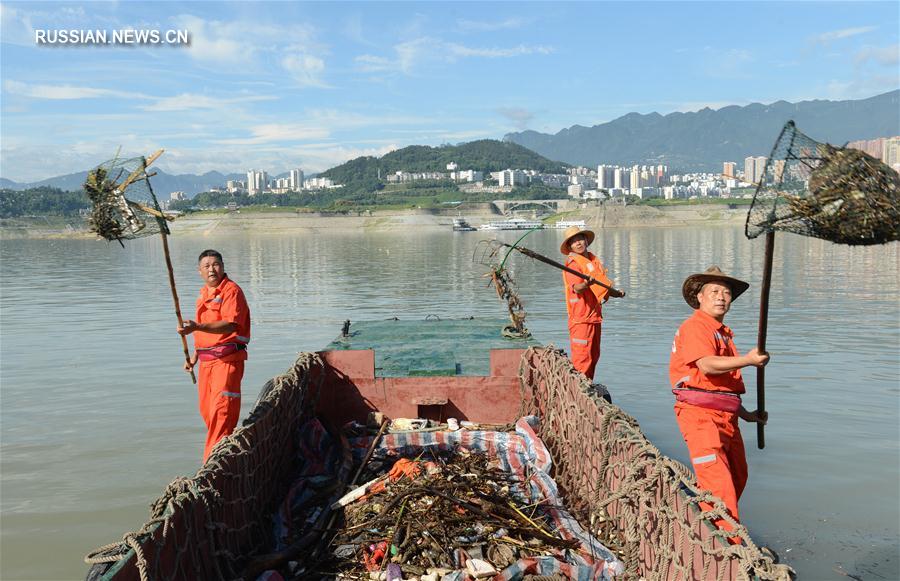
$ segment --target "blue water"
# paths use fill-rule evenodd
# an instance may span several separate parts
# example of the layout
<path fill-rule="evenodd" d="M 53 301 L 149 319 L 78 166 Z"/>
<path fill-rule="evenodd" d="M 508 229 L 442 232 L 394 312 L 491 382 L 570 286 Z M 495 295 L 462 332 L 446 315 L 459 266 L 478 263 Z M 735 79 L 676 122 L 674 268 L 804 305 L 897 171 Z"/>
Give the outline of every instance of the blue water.
<path fill-rule="evenodd" d="M 175 476 L 193 474 L 199 465 L 204 435 L 193 386 L 181 370 L 182 352 L 158 237 L 116 245 L 84 240 L 4 241 L 0 247 L 0 563 L 1 579 L 76 579 L 84 576 L 83 554 L 142 526 L 148 507 Z M 796 235 L 777 235 L 768 342 L 773 361 L 767 368 L 767 448 L 756 450 L 753 425 L 744 428 L 751 478 L 741 503 L 741 514 L 757 542 L 771 545 L 807 579 L 899 579 L 900 570 L 900 244 L 854 249 Z M 343 320 L 506 315 L 479 262 L 485 233 L 451 233 L 447 228 L 384 232 L 327 229 L 315 232 L 176 235 L 170 239 L 183 313 L 190 314 L 201 281 L 195 269 L 198 251 L 211 246 L 224 252 L 227 272 L 245 289 L 253 314 L 253 339 L 244 384 L 244 414 L 265 381 L 288 367 L 297 352 L 320 349 L 338 334 Z M 734 305 L 727 319 L 741 351 L 755 344 L 763 240 L 747 241 L 738 227 L 611 230 L 601 231 L 593 246 L 628 297 L 607 304 L 597 379 L 610 387 L 615 401 L 639 420 L 644 431 L 664 453 L 685 462 L 687 453 L 674 420 L 667 371 L 672 334 L 690 310 L 679 295 L 684 276 L 713 264 L 754 284 Z M 539 341 L 568 347 L 560 273 L 516 254 L 511 261 L 528 314 L 528 325 Z M 526 238 L 529 248 L 557 257 L 560 232 L 542 231 Z M 756 377 L 752 369 L 744 374 L 752 395 Z M 517 233 L 499 234 L 513 241 Z"/>

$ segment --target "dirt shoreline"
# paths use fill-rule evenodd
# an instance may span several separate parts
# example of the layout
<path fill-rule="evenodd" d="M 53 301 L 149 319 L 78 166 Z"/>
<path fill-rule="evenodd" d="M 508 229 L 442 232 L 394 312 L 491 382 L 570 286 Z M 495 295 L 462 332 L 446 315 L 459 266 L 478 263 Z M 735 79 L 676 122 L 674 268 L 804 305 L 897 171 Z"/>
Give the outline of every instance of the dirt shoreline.
<path fill-rule="evenodd" d="M 198 214 L 181 217 L 171 224 L 172 235 L 205 235 L 233 232 L 257 232 L 267 234 L 314 232 L 322 229 L 387 231 L 413 227 L 417 229 L 450 229 L 457 211 L 400 210 L 396 211 L 379 211 L 357 215 L 340 215 L 311 213 L 261 212 Z M 620 228 L 736 225 L 744 222 L 748 207 L 742 206 L 733 209 L 721 204 L 658 207 L 605 205 L 569 211 L 560 216 L 567 220 L 584 220 L 591 228 Z M 19 239 L 75 239 L 96 237 L 85 227 L 81 228 L 70 223 L 63 229 L 6 220 L 0 227 L 0 240 Z M 459 213 L 474 227 L 490 221 L 503 220 L 503 216 L 479 208 Z"/>

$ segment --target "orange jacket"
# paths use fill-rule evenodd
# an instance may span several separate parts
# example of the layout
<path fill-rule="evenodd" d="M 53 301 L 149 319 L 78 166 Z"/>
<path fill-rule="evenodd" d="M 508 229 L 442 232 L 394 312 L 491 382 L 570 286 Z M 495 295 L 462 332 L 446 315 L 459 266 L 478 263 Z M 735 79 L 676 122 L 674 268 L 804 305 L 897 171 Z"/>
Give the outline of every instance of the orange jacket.
<path fill-rule="evenodd" d="M 232 333 L 225 335 L 195 331 L 194 336 L 195 348 L 207 348 L 230 343 L 236 343 L 247 344 L 250 340 L 250 310 L 243 293 L 239 286 L 229 279 L 226 275 L 216 288 L 202 287 L 196 303 L 196 319 L 200 324 L 225 320 L 236 323 L 238 328 Z M 222 360 L 247 360 L 247 350 L 242 350 L 227 356 Z"/>
<path fill-rule="evenodd" d="M 696 361 L 707 356 L 737 356 L 739 352 L 735 348 L 731 329 L 715 319 L 699 310 L 695 310 L 694 314 L 683 323 L 676 333 L 673 343 L 669 369 L 670 379 L 673 388 L 684 387 L 741 394 L 746 392 L 740 369 L 716 375 L 706 375 L 697 366 Z"/>
<path fill-rule="evenodd" d="M 607 298 L 608 290 L 597 285 L 590 285 L 586 291 L 579 294 L 572 289 L 573 285 L 585 282 L 582 278 L 567 272 L 563 272 L 563 277 L 567 311 L 570 323 L 602 323 L 602 304 Z M 600 260 L 589 251 L 583 256 L 572 252 L 567 256 L 565 265 L 610 286 L 614 284 L 606 277 L 607 272 Z"/>

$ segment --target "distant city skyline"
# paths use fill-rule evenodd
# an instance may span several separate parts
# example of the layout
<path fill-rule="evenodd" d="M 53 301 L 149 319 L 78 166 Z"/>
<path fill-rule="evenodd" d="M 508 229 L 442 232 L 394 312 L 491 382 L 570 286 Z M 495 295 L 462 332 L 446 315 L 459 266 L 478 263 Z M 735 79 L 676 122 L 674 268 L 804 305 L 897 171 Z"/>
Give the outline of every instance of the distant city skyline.
<path fill-rule="evenodd" d="M 550 133 L 575 125 L 592 126 L 631 112 L 663 114 L 761 102 L 867 98 L 900 87 L 900 8 L 896 2 L 841 2 L 473 3 L 333 3 L 3 2 L 0 6 L 0 76 L 0 177 L 23 183 L 83 170 L 112 157 L 120 146 L 127 157 L 167 149 L 157 166 L 172 174 L 266 167 L 277 176 L 297 167 L 314 174 L 361 155 L 381 155 L 409 144 L 435 145 L 491 138 L 526 129 Z"/>

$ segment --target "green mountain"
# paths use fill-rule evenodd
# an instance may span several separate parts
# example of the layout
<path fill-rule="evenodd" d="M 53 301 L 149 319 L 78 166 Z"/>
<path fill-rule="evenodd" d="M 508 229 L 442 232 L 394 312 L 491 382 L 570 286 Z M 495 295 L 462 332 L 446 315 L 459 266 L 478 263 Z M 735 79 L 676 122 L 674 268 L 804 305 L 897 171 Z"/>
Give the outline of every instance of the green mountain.
<path fill-rule="evenodd" d="M 552 161 L 518 144 L 493 140 L 480 140 L 458 145 L 428 146 L 409 146 L 389 153 L 379 158 L 369 156 L 357 158 L 323 172 L 321 176 L 328 177 L 353 192 L 361 188 L 372 191 L 385 181 L 386 176 L 397 171 L 420 172 L 447 172 L 446 165 L 454 161 L 461 170 L 474 170 L 488 172 L 509 169 L 532 169 L 547 173 L 565 173 L 568 164 Z"/>
<path fill-rule="evenodd" d="M 900 89 L 866 99 L 841 101 L 816 100 L 793 103 L 778 101 L 767 105 L 756 103 L 742 107 L 729 106 L 716 110 L 705 108 L 699 111 L 664 115 L 630 113 L 607 123 L 587 127 L 576 125 L 551 135 L 532 131 L 507 134 L 505 140 L 522 145 L 542 155 L 574 164 L 593 166 L 600 164 L 665 164 L 677 170 L 721 171 L 723 161 L 742 162 L 746 156 L 767 156 L 786 121 L 794 120 L 800 130 L 814 139 L 840 145 L 850 141 L 900 135 Z"/>

